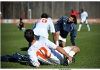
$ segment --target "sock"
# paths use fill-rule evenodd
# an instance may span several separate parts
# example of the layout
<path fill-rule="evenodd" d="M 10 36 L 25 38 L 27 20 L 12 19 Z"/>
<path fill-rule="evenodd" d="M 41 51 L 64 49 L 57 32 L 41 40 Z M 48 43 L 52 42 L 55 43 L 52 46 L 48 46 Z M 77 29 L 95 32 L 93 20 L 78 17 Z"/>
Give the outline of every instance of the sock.
<path fill-rule="evenodd" d="M 79 30 L 80 32 L 80 30 L 82 26 L 82 24 L 79 24 L 78 32 Z"/>
<path fill-rule="evenodd" d="M 90 31 L 90 28 L 88 24 L 87 25 L 88 31 Z"/>
<path fill-rule="evenodd" d="M 75 52 L 74 51 L 70 51 L 69 54 L 72 58 L 75 54 Z"/>

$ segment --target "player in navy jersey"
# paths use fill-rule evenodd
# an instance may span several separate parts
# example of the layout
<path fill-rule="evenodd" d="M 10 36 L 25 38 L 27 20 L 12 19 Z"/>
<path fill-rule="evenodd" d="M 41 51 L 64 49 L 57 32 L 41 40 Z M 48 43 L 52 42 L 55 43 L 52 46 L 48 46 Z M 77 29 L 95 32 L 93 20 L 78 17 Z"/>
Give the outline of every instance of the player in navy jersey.
<path fill-rule="evenodd" d="M 71 38 L 70 39 L 73 46 L 77 45 L 76 44 L 75 40 L 76 36 L 76 25 L 75 27 L 76 17 L 73 15 L 69 16 L 71 17 L 64 16 L 59 19 L 56 23 L 55 25 L 55 29 L 56 33 L 54 34 L 56 34 L 55 38 L 55 42 L 58 46 L 59 44 L 59 40 L 61 42 L 61 46 L 64 47 L 66 46 L 66 38 L 69 32 L 70 32 L 70 36 Z"/>

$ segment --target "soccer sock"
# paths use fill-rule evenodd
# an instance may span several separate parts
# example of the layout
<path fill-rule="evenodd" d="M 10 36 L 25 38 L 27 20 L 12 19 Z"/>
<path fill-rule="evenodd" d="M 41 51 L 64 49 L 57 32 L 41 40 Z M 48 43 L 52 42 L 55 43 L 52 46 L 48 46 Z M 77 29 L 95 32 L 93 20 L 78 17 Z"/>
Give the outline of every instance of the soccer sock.
<path fill-rule="evenodd" d="M 75 54 L 75 52 L 74 51 L 70 51 L 69 54 L 72 58 Z"/>
<path fill-rule="evenodd" d="M 90 31 L 90 28 L 88 24 L 87 25 L 88 31 Z"/>
<path fill-rule="evenodd" d="M 80 32 L 80 30 L 82 26 L 82 24 L 79 24 L 78 32 L 79 30 Z"/>

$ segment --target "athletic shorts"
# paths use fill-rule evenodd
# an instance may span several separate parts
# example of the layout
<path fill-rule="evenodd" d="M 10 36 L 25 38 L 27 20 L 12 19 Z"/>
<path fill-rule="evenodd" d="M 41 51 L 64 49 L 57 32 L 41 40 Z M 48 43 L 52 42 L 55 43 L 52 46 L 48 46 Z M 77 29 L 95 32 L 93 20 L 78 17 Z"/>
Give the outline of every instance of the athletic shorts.
<path fill-rule="evenodd" d="M 71 52 L 71 47 L 67 46 L 63 48 L 69 55 L 70 50 Z"/>
<path fill-rule="evenodd" d="M 82 19 L 81 22 L 81 23 L 88 24 L 88 21 L 86 19 Z"/>
<path fill-rule="evenodd" d="M 66 42 L 66 38 L 64 38 L 59 35 L 59 40 Z"/>

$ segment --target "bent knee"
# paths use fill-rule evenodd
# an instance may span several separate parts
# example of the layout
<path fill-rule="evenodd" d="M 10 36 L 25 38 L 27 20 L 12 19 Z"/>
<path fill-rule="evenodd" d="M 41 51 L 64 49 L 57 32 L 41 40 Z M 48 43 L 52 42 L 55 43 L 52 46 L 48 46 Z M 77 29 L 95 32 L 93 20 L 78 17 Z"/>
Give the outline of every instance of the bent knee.
<path fill-rule="evenodd" d="M 70 46 L 72 50 L 76 52 L 76 53 L 80 52 L 80 48 L 76 46 Z"/>

